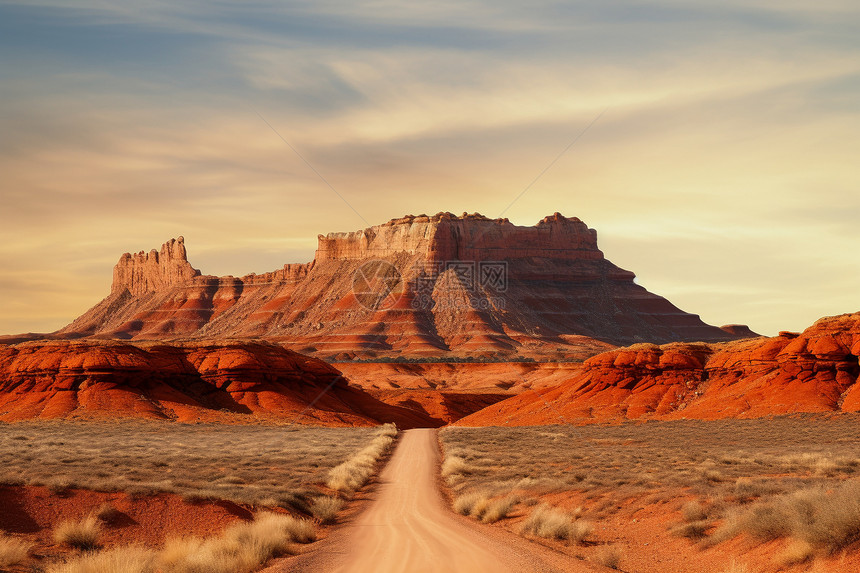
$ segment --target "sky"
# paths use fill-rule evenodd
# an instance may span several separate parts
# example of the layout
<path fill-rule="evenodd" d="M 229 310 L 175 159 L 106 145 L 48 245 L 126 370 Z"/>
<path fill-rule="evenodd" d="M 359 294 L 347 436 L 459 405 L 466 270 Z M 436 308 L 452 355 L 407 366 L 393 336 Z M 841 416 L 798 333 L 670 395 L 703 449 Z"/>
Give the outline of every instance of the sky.
<path fill-rule="evenodd" d="M 58 330 L 108 294 L 113 266 L 122 253 L 154 249 L 170 238 L 184 235 L 191 263 L 207 274 L 242 276 L 312 259 L 318 233 L 355 230 L 408 214 L 477 212 L 527 226 L 556 211 L 580 218 L 598 231 L 599 245 L 610 261 L 637 274 L 637 282 L 712 324 L 745 323 L 762 334 L 804 329 L 822 316 L 860 311 L 860 4 L 852 0 L 795 0 L 512 2 L 505 0 L 418 2 L 348 0 L 218 2 L 191 0 L 0 0 L 0 333 Z"/>

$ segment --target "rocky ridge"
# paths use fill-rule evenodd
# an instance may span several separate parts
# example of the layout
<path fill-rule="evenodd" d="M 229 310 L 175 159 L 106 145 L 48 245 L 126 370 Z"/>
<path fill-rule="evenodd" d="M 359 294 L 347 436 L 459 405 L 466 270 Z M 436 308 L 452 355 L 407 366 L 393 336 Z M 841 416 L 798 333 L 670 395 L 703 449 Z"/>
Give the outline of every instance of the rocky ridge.
<path fill-rule="evenodd" d="M 188 262 L 183 238 L 169 241 L 158 251 L 123 255 L 115 267 L 111 295 L 55 335 L 62 338 L 94 337 L 131 340 L 261 338 L 286 343 L 292 348 L 326 358 L 421 356 L 486 356 L 573 360 L 585 358 L 614 345 L 643 341 L 653 342 L 729 340 L 748 335 L 711 326 L 634 283 L 635 275 L 610 263 L 598 248 L 596 232 L 580 220 L 555 213 L 529 228 L 479 215 L 441 213 L 433 216 L 408 216 L 355 232 L 320 235 L 315 260 L 305 264 L 289 264 L 274 272 L 237 278 L 203 275 Z M 357 277 L 368 277 L 369 292 L 356 289 Z M 376 298 L 381 281 L 387 290 Z"/>
<path fill-rule="evenodd" d="M 802 333 L 783 332 L 776 337 L 712 344 L 675 343 L 666 345 L 640 344 L 604 352 L 589 359 L 564 382 L 556 387 L 525 392 L 462 419 L 462 425 L 524 425 L 556 423 L 561 419 L 575 423 L 654 419 L 704 419 L 757 417 L 805 412 L 860 412 L 859 358 L 860 352 L 860 312 L 821 319 Z"/>
<path fill-rule="evenodd" d="M 242 423 L 261 421 L 332 425 L 366 425 L 394 421 L 402 427 L 425 425 L 427 416 L 411 410 L 390 406 L 349 385 L 336 369 L 321 361 L 285 349 L 279 345 L 256 342 L 215 343 L 210 341 L 169 344 L 88 340 L 31 342 L 0 347 L 0 421 L 61 418 L 84 419 L 127 417 L 174 420 L 184 422 L 223 422 Z"/>

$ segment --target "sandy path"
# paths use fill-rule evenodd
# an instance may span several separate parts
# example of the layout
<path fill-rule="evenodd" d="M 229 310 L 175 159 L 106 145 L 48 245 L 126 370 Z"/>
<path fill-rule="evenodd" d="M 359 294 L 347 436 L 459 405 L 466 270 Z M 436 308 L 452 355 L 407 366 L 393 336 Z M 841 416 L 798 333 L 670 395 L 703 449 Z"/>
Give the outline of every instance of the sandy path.
<path fill-rule="evenodd" d="M 313 546 L 307 554 L 286 560 L 265 570 L 270 573 L 288 571 L 369 573 L 426 572 L 467 573 L 594 571 L 585 564 L 527 541 L 499 528 L 480 526 L 452 513 L 445 505 L 437 486 L 439 453 L 435 430 L 415 429 L 404 433 L 390 461 L 380 475 L 380 483 L 373 499 L 353 521 L 335 530 L 329 537 Z"/>

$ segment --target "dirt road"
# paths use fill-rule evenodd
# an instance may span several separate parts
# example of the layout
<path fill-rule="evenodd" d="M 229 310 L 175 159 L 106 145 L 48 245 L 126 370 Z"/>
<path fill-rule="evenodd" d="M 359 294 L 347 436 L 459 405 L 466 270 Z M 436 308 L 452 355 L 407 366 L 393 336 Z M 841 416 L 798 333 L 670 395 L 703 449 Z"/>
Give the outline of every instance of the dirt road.
<path fill-rule="evenodd" d="M 469 573 L 595 571 L 585 564 L 525 540 L 503 530 L 478 525 L 452 513 L 446 506 L 437 486 L 439 454 L 435 430 L 415 429 L 404 433 L 390 461 L 380 475 L 380 483 L 373 498 L 355 519 L 337 529 L 326 539 L 313 545 L 307 554 L 288 559 L 265 571 L 272 573 L 291 571 L 354 573 L 420 573 L 424 572 Z"/>

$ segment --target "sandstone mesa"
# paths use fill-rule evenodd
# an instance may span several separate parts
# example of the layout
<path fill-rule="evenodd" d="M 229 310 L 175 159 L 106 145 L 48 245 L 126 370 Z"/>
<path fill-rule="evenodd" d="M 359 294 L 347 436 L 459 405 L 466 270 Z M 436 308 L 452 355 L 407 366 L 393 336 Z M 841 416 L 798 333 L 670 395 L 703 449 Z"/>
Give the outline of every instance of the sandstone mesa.
<path fill-rule="evenodd" d="M 434 216 L 408 216 L 356 232 L 319 235 L 315 260 L 304 264 L 288 264 L 276 271 L 237 278 L 204 275 L 189 264 L 183 237 L 165 243 L 160 250 L 122 255 L 114 270 L 111 292 L 104 300 L 55 335 L 64 338 L 92 337 L 138 340 L 193 338 L 197 339 L 260 338 L 286 343 L 293 349 L 329 359 L 343 359 L 406 356 L 515 357 L 581 359 L 617 345 L 637 342 L 720 341 L 755 335 L 743 327 L 725 330 L 708 325 L 633 282 L 635 275 L 612 264 L 597 247 L 597 234 L 577 218 L 567 218 L 557 213 L 530 227 L 512 225 L 507 219 L 491 219 L 478 215 L 441 213 Z M 371 261 L 383 261 L 398 270 L 401 281 L 391 306 L 369 308 L 358 299 L 353 285 L 356 273 Z M 503 284 L 481 284 L 483 265 L 502 263 Z"/>

